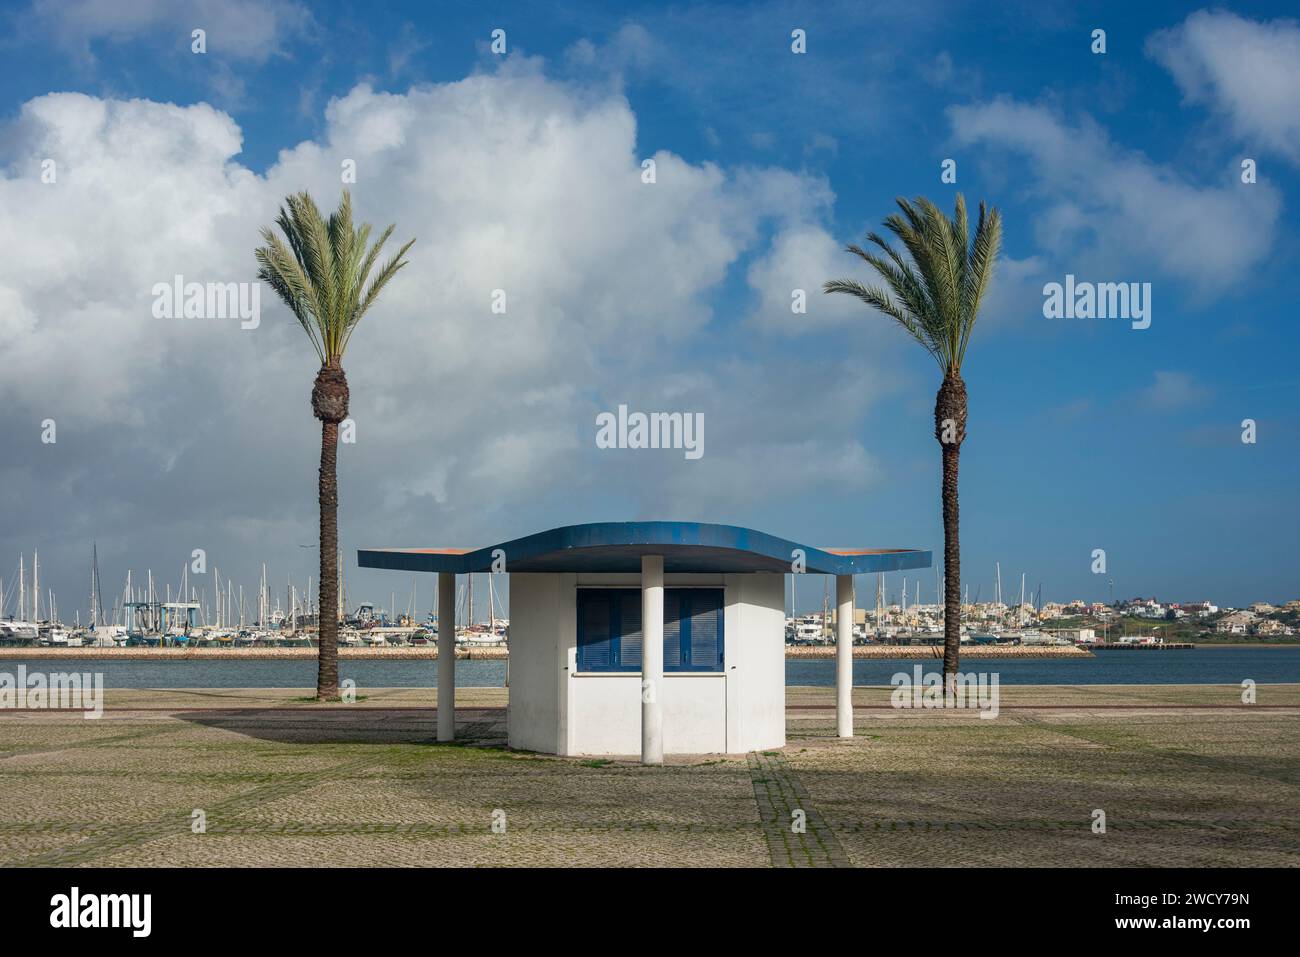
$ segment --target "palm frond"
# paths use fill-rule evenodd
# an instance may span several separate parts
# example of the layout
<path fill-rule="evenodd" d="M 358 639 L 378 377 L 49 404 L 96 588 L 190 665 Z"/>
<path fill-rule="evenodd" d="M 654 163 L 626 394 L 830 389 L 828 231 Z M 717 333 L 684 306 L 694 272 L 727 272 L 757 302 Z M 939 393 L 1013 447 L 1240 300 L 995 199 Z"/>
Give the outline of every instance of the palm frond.
<path fill-rule="evenodd" d="M 986 212 L 985 204 L 980 202 L 977 224 L 963 291 L 963 312 L 970 316 L 961 346 L 959 361 L 963 358 L 984 296 L 992 277 L 996 260 L 1000 249 L 1001 231 L 1001 217 L 996 208 Z"/>
<path fill-rule="evenodd" d="M 903 245 L 901 252 L 877 233 L 868 233 L 867 242 L 871 249 L 852 244 L 845 249 L 865 261 L 882 279 L 888 290 L 851 280 L 836 280 L 825 282 L 823 291 L 849 294 L 896 321 L 934 357 L 945 373 L 960 371 L 982 301 L 989 284 L 1000 248 L 1001 220 L 998 211 L 981 203 L 973 241 L 964 198 L 958 194 L 951 220 L 924 196 L 912 202 L 900 196 L 896 201 L 899 210 L 885 217 L 884 226 Z"/>
<path fill-rule="evenodd" d="M 357 323 L 377 298 L 379 294 L 392 277 L 404 266 L 409 263 L 402 258 L 413 244 L 415 239 L 409 241 L 383 266 L 370 283 L 361 299 L 353 321 L 345 334 L 344 347 Z M 357 288 L 360 293 L 361 287 L 360 281 Z"/>
<path fill-rule="evenodd" d="M 862 249 L 855 245 L 849 245 L 846 250 L 857 255 L 874 268 L 885 281 L 894 298 L 914 317 L 919 328 L 929 331 L 932 306 L 923 285 L 913 269 L 904 263 L 884 260 L 879 255 Z"/>
<path fill-rule="evenodd" d="M 838 292 L 849 294 L 897 321 L 915 340 L 933 354 L 932 347 L 925 329 L 917 321 L 911 312 L 895 303 L 886 292 L 878 287 L 869 287 L 854 280 L 831 280 L 824 283 L 823 289 L 825 293 Z"/>
<path fill-rule="evenodd" d="M 337 210 L 326 221 L 306 191 L 288 196 L 275 221 L 284 239 L 268 226 L 261 231 L 265 245 L 254 251 L 259 265 L 259 279 L 268 283 L 304 328 L 324 365 L 342 358 L 351 333 L 392 276 L 406 263 L 402 258 L 415 242 L 410 240 L 367 286 L 367 279 L 394 227 L 390 224 L 373 245 L 369 245 L 372 228 L 367 222 L 355 228 L 350 193 L 345 190 Z"/>

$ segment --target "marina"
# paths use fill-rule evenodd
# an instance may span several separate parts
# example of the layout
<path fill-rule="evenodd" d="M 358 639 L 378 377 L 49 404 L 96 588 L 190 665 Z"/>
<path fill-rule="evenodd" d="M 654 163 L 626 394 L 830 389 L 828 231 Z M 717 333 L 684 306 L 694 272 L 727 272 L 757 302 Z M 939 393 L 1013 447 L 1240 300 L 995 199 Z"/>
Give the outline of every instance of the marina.
<path fill-rule="evenodd" d="M 141 580 L 128 570 L 121 592 L 107 605 L 103 599 L 97 543 L 91 543 L 88 619 L 76 610 L 70 623 L 61 618 L 56 593 L 42 589 L 39 551 L 20 555 L 7 579 L 0 579 L 0 647 L 200 649 L 316 649 L 319 626 L 319 590 L 309 576 L 301 587 L 288 575 L 283 592 L 273 588 L 264 562 L 256 588 L 246 591 L 214 567 L 210 581 L 190 574 L 190 565 L 183 564 L 175 581 L 160 584 L 150 569 Z M 1220 608 L 1207 602 L 1161 605 L 1150 599 L 1100 603 L 1042 601 L 1042 586 L 1031 592 L 1022 573 L 1018 600 L 1004 600 L 1001 564 L 994 565 L 994 600 L 981 603 L 979 585 L 972 600 L 969 584 L 961 606 L 961 648 L 965 655 L 985 649 L 1189 650 L 1197 642 L 1163 637 L 1161 619 L 1168 617 L 1183 636 L 1195 635 L 1180 620 L 1205 620 L 1200 635 L 1256 636 L 1281 642 L 1300 641 L 1294 622 L 1300 613 L 1300 600 L 1277 606 L 1256 602 L 1247 609 Z M 902 577 L 888 595 L 884 573 L 875 574 L 874 602 L 854 607 L 851 633 L 854 650 L 941 647 L 945 614 L 939 579 L 934 602 L 923 602 L 920 578 Z M 368 601 L 349 606 L 347 578 L 339 572 L 339 650 L 434 649 L 438 633 L 438 600 L 432 595 L 426 613 L 419 612 L 419 576 L 414 576 L 403 605 L 393 591 L 387 608 Z M 455 589 L 456 647 L 463 651 L 505 649 L 510 636 L 509 593 L 497 583 L 508 576 L 488 573 L 462 576 Z M 835 646 L 838 625 L 829 581 L 823 584 L 820 611 L 801 612 L 800 579 L 819 576 L 788 575 L 784 636 L 789 654 L 812 654 Z"/>
<path fill-rule="evenodd" d="M 108 608 L 103 601 L 97 543 L 91 545 L 89 616 L 83 625 L 78 609 L 71 624 L 61 621 L 54 591 L 41 595 L 39 552 L 34 549 L 30 565 L 21 553 L 7 588 L 0 578 L 0 647 L 95 648 L 292 648 L 315 649 L 319 627 L 319 602 L 313 600 L 313 583 L 310 576 L 301 592 L 291 578 L 286 582 L 283 607 L 269 584 L 267 568 L 263 562 L 255 601 L 246 600 L 243 587 L 213 569 L 210 594 L 206 584 L 191 580 L 190 565 L 183 563 L 173 592 L 173 583 L 158 584 L 150 568 L 141 584 L 128 570 L 121 593 Z M 348 611 L 347 582 L 340 573 L 338 610 L 341 648 L 429 647 L 437 639 L 438 618 L 436 604 L 421 618 L 418 611 L 418 583 L 413 580 L 406 608 L 398 613 L 395 591 L 388 609 L 364 601 Z M 503 647 L 508 637 L 509 621 L 491 577 L 487 581 L 486 596 L 476 602 L 472 576 L 456 590 L 458 647 L 485 649 Z"/>

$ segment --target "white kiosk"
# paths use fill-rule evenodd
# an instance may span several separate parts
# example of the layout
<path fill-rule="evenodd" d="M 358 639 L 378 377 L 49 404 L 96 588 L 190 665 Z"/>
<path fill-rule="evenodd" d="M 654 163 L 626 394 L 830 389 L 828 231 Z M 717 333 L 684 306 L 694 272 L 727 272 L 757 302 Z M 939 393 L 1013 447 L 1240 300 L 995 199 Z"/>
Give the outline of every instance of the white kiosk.
<path fill-rule="evenodd" d="M 510 747 L 562 755 L 640 755 L 644 763 L 662 763 L 664 754 L 735 754 L 784 746 L 785 740 L 785 573 L 831 574 L 837 577 L 837 705 L 839 734 L 852 735 L 851 691 L 853 575 L 930 566 L 930 552 L 894 549 L 819 549 L 736 526 L 671 522 L 634 522 L 567 526 L 479 549 L 368 549 L 358 552 L 361 567 L 439 573 L 439 740 L 454 739 L 454 615 L 456 574 L 496 571 L 508 575 L 510 604 L 508 738 Z"/>

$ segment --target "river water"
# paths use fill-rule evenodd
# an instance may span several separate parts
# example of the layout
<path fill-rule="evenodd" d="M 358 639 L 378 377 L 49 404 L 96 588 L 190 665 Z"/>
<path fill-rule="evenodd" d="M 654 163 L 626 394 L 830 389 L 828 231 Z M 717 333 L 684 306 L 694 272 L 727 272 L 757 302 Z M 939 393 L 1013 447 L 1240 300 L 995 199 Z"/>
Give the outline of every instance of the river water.
<path fill-rule="evenodd" d="M 1238 684 L 1246 678 L 1259 683 L 1300 683 L 1300 646 L 1275 647 L 1201 647 L 1189 650 L 1100 652 L 1091 658 L 971 659 L 963 662 L 962 672 L 998 673 L 1001 685 L 1040 684 L 1091 685 L 1130 684 Z M 312 660 L 104 660 L 17 660 L 0 658 L 0 671 L 16 674 L 19 664 L 31 672 L 69 671 L 102 673 L 105 688 L 314 688 L 317 664 Z M 353 679 L 359 687 L 436 687 L 438 670 L 437 660 L 343 660 L 339 662 L 340 679 Z M 902 671 L 910 675 L 918 663 L 928 672 L 940 669 L 939 659 L 857 659 L 853 666 L 854 685 L 889 685 L 891 676 Z M 458 687 L 503 687 L 507 663 L 498 660 L 458 660 L 455 680 Z M 791 659 L 786 662 L 787 686 L 834 686 L 835 661 L 831 659 Z"/>

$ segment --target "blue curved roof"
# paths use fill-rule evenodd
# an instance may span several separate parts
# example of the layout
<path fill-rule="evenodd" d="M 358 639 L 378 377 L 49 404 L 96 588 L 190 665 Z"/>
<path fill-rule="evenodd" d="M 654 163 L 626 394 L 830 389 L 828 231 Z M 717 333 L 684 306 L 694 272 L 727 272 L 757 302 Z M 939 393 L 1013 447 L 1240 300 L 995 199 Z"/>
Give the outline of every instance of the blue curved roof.
<path fill-rule="evenodd" d="M 595 523 L 567 526 L 472 550 L 456 548 L 360 549 L 358 555 L 360 567 L 410 571 L 464 573 L 492 571 L 494 551 L 503 551 L 506 572 L 640 572 L 642 555 L 663 555 L 666 573 L 710 572 L 790 572 L 798 550 L 803 552 L 804 570 L 812 574 L 848 575 L 931 567 L 932 552 L 902 549 L 819 548 L 738 526 L 701 523 L 656 521 Z"/>

